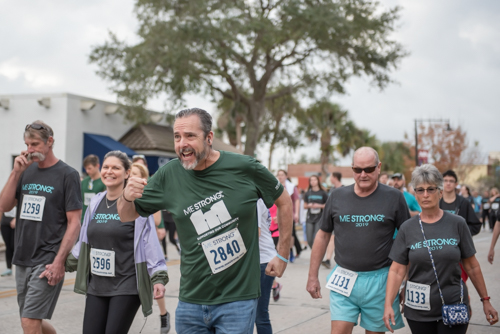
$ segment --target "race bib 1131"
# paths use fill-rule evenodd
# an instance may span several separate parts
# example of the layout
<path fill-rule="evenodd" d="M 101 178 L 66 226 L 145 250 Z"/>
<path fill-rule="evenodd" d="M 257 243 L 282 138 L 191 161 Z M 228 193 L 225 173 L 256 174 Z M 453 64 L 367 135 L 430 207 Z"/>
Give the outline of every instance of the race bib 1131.
<path fill-rule="evenodd" d="M 358 275 L 356 272 L 337 266 L 327 283 L 326 288 L 343 295 L 349 297 L 352 291 L 354 285 L 357 279 Z"/>

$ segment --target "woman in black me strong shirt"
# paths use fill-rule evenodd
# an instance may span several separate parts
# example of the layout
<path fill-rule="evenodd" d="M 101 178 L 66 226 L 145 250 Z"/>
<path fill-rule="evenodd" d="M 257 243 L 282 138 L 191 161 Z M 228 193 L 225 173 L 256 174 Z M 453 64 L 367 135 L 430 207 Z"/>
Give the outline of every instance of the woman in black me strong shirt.
<path fill-rule="evenodd" d="M 393 333 L 391 326 L 394 320 L 393 302 L 409 266 L 408 277 L 405 289 L 405 315 L 412 333 L 440 334 L 449 333 L 466 333 L 469 324 L 456 325 L 450 328 L 442 323 L 442 301 L 436 278 L 437 274 L 445 305 L 450 305 L 462 302 L 469 306 L 467 286 L 461 280 L 460 261 L 469 276 L 483 303 L 483 310 L 488 322 L 492 325 L 498 322 L 498 312 L 492 307 L 480 266 L 475 256 L 476 252 L 468 226 L 463 218 L 440 209 L 439 204 L 443 187 L 443 177 L 436 167 L 426 164 L 413 170 L 412 183 L 415 190 L 417 200 L 422 210 L 421 214 L 413 217 L 402 224 L 388 258 L 393 261 L 388 275 L 385 304 L 384 321 L 387 328 Z M 430 258 L 429 249 L 434 260 L 436 274 Z M 425 243 L 423 233 L 429 246 Z"/>
<path fill-rule="evenodd" d="M 318 231 L 320 227 L 320 219 L 326 202 L 328 198 L 328 195 L 321 185 L 320 181 L 318 176 L 312 175 L 309 180 L 309 187 L 308 191 L 304 194 L 304 209 L 307 209 L 306 226 L 306 231 L 307 241 L 311 249 L 312 249 L 315 236 Z"/>

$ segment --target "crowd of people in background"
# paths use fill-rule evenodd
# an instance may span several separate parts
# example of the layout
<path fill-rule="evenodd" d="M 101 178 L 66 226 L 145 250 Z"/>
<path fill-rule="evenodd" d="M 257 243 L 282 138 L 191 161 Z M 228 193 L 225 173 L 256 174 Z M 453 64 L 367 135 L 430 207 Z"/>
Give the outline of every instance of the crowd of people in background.
<path fill-rule="evenodd" d="M 471 236 L 478 234 L 482 230 L 494 232 L 488 260 L 492 264 L 494 257 L 494 247 L 500 234 L 500 228 L 495 229 L 500 198 L 497 188 L 492 188 L 481 197 L 477 191 L 464 184 L 459 184 L 457 174 L 451 170 L 440 173 L 432 164 L 415 169 L 411 184 L 407 183 L 404 173 L 398 171 L 393 173 L 382 172 L 373 180 L 378 162 L 372 167 L 355 169 L 355 165 L 364 159 L 370 160 L 374 151 L 368 148 L 364 151 L 357 151 L 358 160 L 353 160 L 355 187 L 345 188 L 341 181 L 343 176 L 337 171 L 329 175 L 329 188 L 326 182 L 322 182 L 320 174 L 309 176 L 308 188 L 299 190 L 287 176 L 286 171 L 280 170 L 276 177 L 286 186 L 295 202 L 299 193 L 299 219 L 294 221 L 294 225 L 302 227 L 304 247 L 312 248 L 311 265 L 307 289 L 313 298 L 321 298 L 320 283 L 316 280 L 320 264 L 331 270 L 333 252 L 337 249 L 334 268 L 328 277 L 330 293 L 332 321 L 332 333 L 349 332 L 357 321 L 359 314 L 356 310 L 361 309 L 361 326 L 372 332 L 393 331 L 403 326 L 397 293 L 407 272 L 409 283 L 404 282 L 411 294 L 421 278 L 422 263 L 429 255 L 426 248 L 416 256 L 412 253 L 405 253 L 403 249 L 410 249 L 410 243 L 418 239 L 417 229 L 420 216 L 430 238 L 434 239 L 441 235 L 454 236 L 461 244 L 460 255 L 453 260 L 441 258 L 437 266 L 446 300 L 458 298 L 454 287 L 466 284 L 469 275 L 485 307 L 484 312 L 490 324 L 496 322 L 496 312 L 491 306 L 482 274 L 477 261 Z M 343 213 L 357 213 L 353 217 L 365 215 L 374 208 L 380 208 L 386 217 L 397 217 L 394 212 L 404 212 L 407 208 L 408 216 L 394 218 L 394 225 L 386 226 L 395 230 L 391 239 L 397 242 L 393 247 L 387 247 L 387 253 L 370 255 L 366 264 L 361 264 L 360 253 L 352 245 L 352 240 L 363 240 L 363 249 L 368 249 L 370 243 L 385 244 L 386 232 L 382 227 L 377 230 L 378 236 L 371 231 L 363 238 L 361 230 L 346 227 L 334 222 Z M 427 305 L 429 312 L 416 311 L 409 306 L 405 316 L 413 333 L 442 333 L 443 322 L 438 321 L 441 317 L 441 306 L 435 303 L 431 306 Z M 348 296 L 337 293 L 335 285 L 346 271 L 354 275 L 363 288 Z M 276 221 L 275 210 L 271 208 L 272 223 L 270 229 L 277 243 L 279 232 Z M 401 207 L 384 208 L 387 203 L 397 203 L 395 192 L 383 192 L 392 187 L 400 194 Z M 284 285 L 276 281 L 272 287 L 274 301 L 278 301 Z M 424 281 L 431 281 L 435 274 L 432 268 L 426 268 Z M 466 333 L 468 324 L 454 327 L 453 333 Z M 362 309 L 384 315 L 383 319 L 369 316 Z M 367 295 L 371 301 L 367 304 L 358 304 L 352 300 L 366 299 Z M 460 296 L 465 305 L 469 305 L 469 297 L 467 293 Z M 428 293 L 439 295 L 437 287 L 433 285 Z M 446 228 L 434 223 L 445 220 Z M 300 251 L 294 256 L 292 248 L 290 259 L 298 257 Z M 409 266 L 408 255 L 415 261 Z M 414 223 L 403 226 L 403 222 L 410 221 Z M 389 188 L 376 187 L 377 183 Z M 459 226 L 467 226 L 466 232 Z M 399 228 L 403 228 L 398 239 Z M 367 166 L 372 162 L 362 162 Z M 391 267 L 385 265 L 392 262 Z M 351 259 L 347 254 L 355 257 Z"/>
<path fill-rule="evenodd" d="M 498 188 L 494 187 L 487 189 L 471 189 L 471 187 L 465 184 L 459 184 L 455 173 L 454 173 L 456 181 L 454 182 L 454 192 L 469 203 L 478 219 L 481 222 L 483 230 L 493 232 L 496 223 L 499 217 L 500 199 L 500 194 Z M 412 216 L 416 214 L 412 209 L 412 207 L 416 208 L 415 204 L 415 191 L 413 187 L 405 184 L 405 175 L 399 172 L 394 173 L 382 172 L 379 177 L 379 182 L 404 191 Z"/>
<path fill-rule="evenodd" d="M 56 333 L 46 320 L 51 318 L 67 271 L 77 271 L 74 291 L 87 296 L 83 320 L 83 333 L 127 333 L 140 306 L 145 317 L 152 313 L 153 298 L 158 302 L 162 334 L 170 332 L 170 316 L 164 301 L 165 286 L 169 280 L 167 270 L 167 236 L 181 256 L 181 277 L 179 303 L 176 312 L 177 333 L 209 332 L 221 327 L 229 333 L 252 333 L 255 325 L 259 334 L 273 333 L 268 309 L 270 299 L 280 301 L 283 285 L 279 280 L 289 262 L 293 263 L 309 246 L 311 253 L 307 290 L 313 298 L 322 298 L 319 267 L 333 268 L 328 277 L 332 333 L 349 333 L 361 317 L 360 325 L 369 332 L 393 331 L 404 326 L 398 293 L 403 281 L 408 296 L 422 292 L 422 302 L 406 299 L 406 317 L 413 333 L 440 333 L 443 324 L 440 304 L 435 303 L 439 294 L 443 304 L 458 301 L 470 308 L 466 281 L 470 278 L 480 297 L 487 320 L 492 324 L 498 322 L 498 315 L 490 303 L 472 239 L 482 229 L 493 233 L 487 261 L 493 263 L 495 245 L 500 235 L 500 194 L 497 188 L 481 191 L 460 183 L 453 170 L 441 172 L 429 164 L 415 168 L 408 184 L 403 171 L 382 172 L 378 153 L 371 147 L 360 147 L 353 155 L 352 167 L 354 184 L 343 186 L 340 172 L 332 172 L 327 183 L 318 175 L 309 176 L 307 189 L 299 189 L 282 169 L 273 175 L 254 158 L 212 149 L 211 116 L 204 110 L 194 108 L 178 112 L 174 125 L 177 159 L 163 167 L 151 179 L 145 155 L 130 157 L 119 151 L 108 152 L 101 163 L 97 156 L 89 155 L 82 161 L 86 176 L 80 179 L 77 171 L 54 156 L 54 135 L 51 127 L 40 121 L 27 125 L 23 134 L 27 148 L 15 160 L 13 171 L 0 195 L 1 231 L 6 247 L 6 269 L 0 276 L 12 276 L 12 263 L 17 266 L 16 280 L 21 321 L 25 333 Z M 435 243 L 443 238 L 452 239 L 434 258 L 428 239 Z M 454 333 L 466 333 L 465 323 L 455 327 Z M 217 200 L 216 204 L 204 212 L 199 208 Z M 439 285 L 425 285 L 435 278 Z M 303 231 L 302 243 L 296 229 Z M 436 298 L 429 304 L 431 294 Z M 207 324 L 206 311 L 211 319 Z"/>

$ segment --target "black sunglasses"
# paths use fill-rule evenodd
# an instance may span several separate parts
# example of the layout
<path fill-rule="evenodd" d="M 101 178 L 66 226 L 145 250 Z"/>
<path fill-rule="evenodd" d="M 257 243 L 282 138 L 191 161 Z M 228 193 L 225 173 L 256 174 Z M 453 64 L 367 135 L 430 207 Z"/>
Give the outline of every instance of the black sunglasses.
<path fill-rule="evenodd" d="M 364 171 L 364 172 L 368 174 L 374 172 L 377 167 L 378 166 L 371 166 L 373 167 L 360 168 L 356 167 L 352 167 L 352 169 L 355 173 L 360 174 Z"/>
<path fill-rule="evenodd" d="M 46 127 L 40 124 L 34 123 L 35 124 L 30 124 L 26 125 L 25 130 L 25 131 L 31 128 L 35 130 L 42 130 L 40 129 L 49 130 Z"/>
<path fill-rule="evenodd" d="M 423 188 L 419 188 L 415 189 L 415 193 L 418 195 L 423 195 L 426 190 L 428 194 L 435 194 L 438 189 L 438 187 L 428 187 L 427 189 Z"/>

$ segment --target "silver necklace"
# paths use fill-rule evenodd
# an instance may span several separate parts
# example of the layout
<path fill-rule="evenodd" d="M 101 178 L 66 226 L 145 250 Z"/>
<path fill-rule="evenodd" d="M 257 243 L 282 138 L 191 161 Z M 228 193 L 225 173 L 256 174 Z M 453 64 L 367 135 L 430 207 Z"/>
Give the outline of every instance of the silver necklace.
<path fill-rule="evenodd" d="M 106 205 L 108 209 L 117 203 L 117 200 L 115 200 L 110 206 L 108 203 L 107 197 L 105 197 L 106 203 Z"/>

